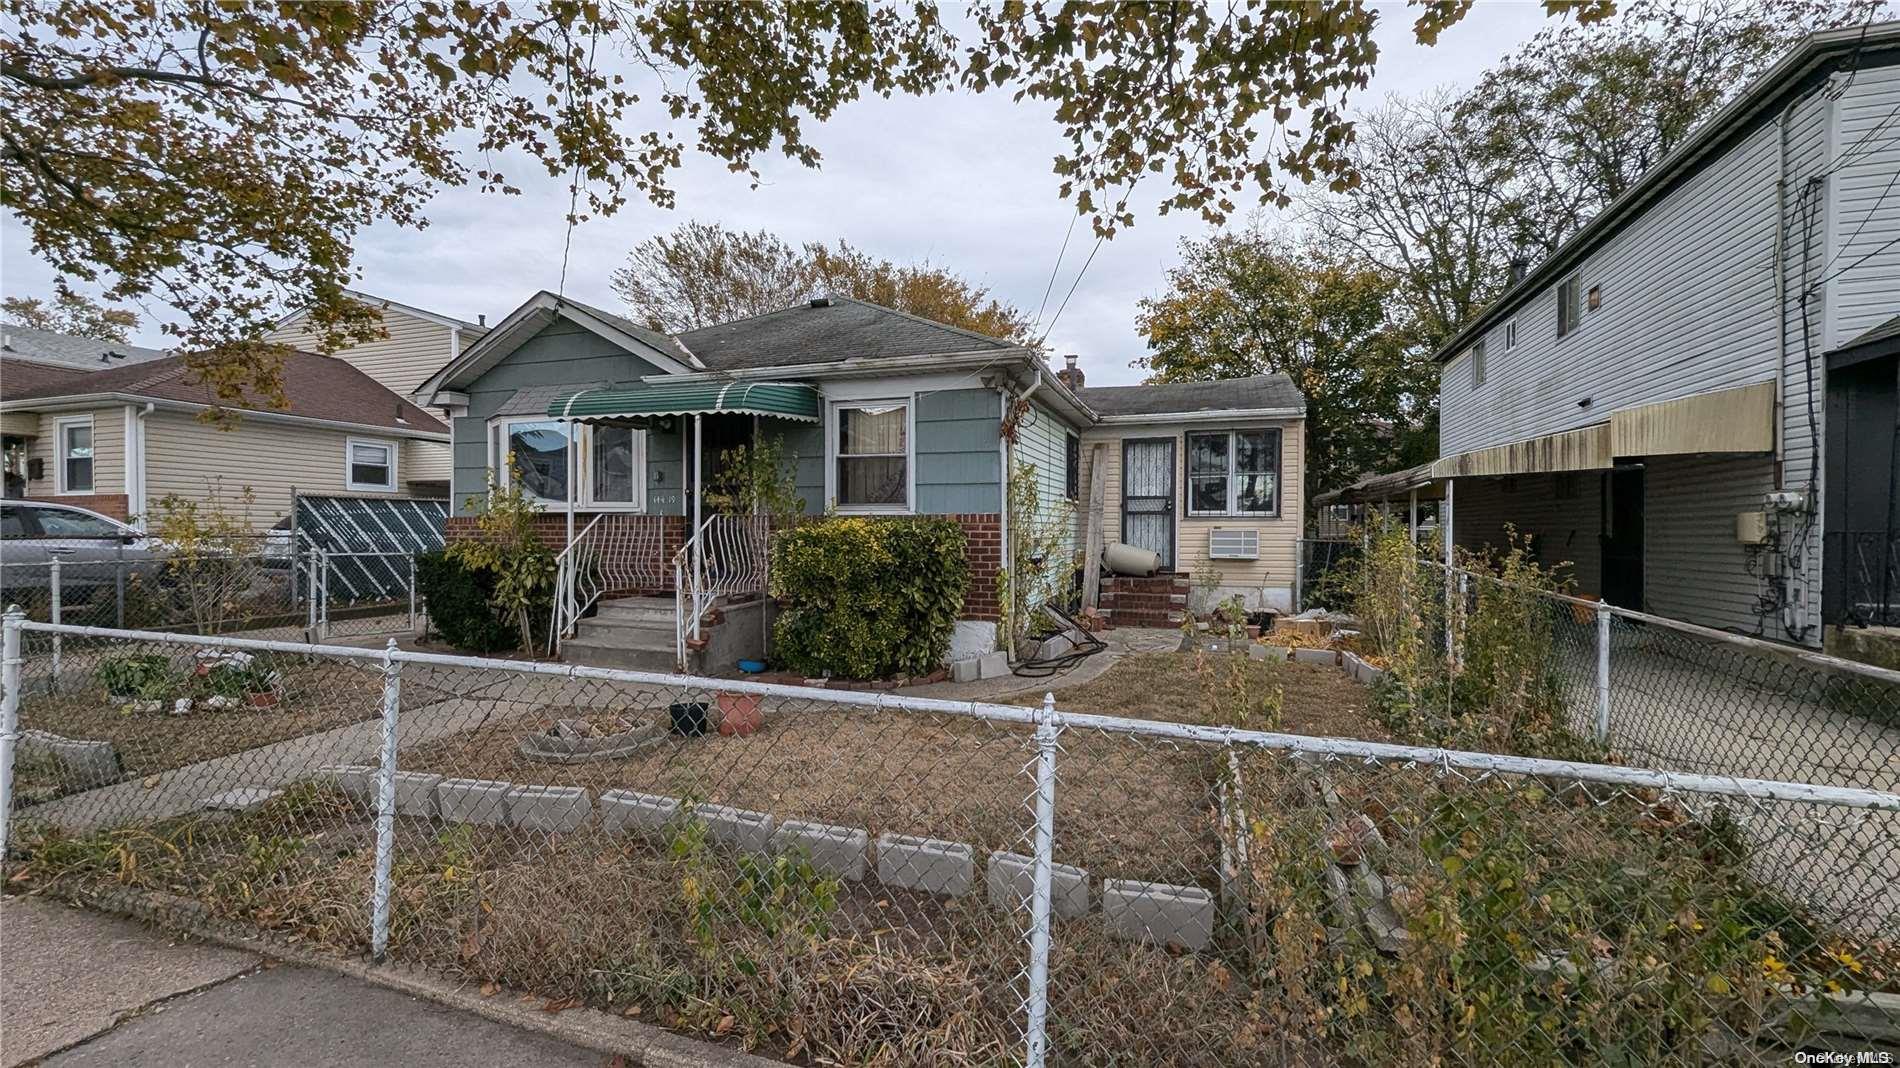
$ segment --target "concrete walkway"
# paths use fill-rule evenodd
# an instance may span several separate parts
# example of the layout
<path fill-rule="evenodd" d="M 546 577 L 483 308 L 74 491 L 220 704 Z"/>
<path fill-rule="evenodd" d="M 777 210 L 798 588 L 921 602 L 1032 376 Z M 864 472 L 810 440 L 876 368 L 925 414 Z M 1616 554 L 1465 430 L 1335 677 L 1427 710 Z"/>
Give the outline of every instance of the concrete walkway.
<path fill-rule="evenodd" d="M 612 1066 L 664 1068 L 769 1068 L 771 1062 L 594 1010 L 544 1011 L 544 1000 L 511 992 L 482 993 L 400 969 L 274 959 L 246 950 L 181 940 L 140 923 L 37 899 L 0 898 L 0 1068 L 28 1065 L 190 1068 L 197 1066 L 327 1066 L 400 1065 L 427 1068 L 484 1065 Z"/>

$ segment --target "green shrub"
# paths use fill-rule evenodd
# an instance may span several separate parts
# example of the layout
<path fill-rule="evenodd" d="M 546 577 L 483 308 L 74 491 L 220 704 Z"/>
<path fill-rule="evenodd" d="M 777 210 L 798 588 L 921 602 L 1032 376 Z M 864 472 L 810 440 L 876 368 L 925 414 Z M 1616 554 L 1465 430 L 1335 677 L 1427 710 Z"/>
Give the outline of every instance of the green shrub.
<path fill-rule="evenodd" d="M 863 679 L 925 674 L 937 668 L 945 658 L 969 580 L 965 534 L 954 520 L 846 517 L 808 523 L 776 534 L 771 551 L 772 592 L 787 603 L 774 628 L 775 655 L 787 668 L 807 674 Z"/>
<path fill-rule="evenodd" d="M 432 627 L 451 645 L 460 650 L 484 654 L 517 648 L 519 640 L 518 630 L 492 607 L 494 577 L 489 573 L 475 570 L 439 551 L 417 556 L 417 579 Z"/>
<path fill-rule="evenodd" d="M 180 675 L 172 668 L 169 658 L 161 654 L 135 654 L 110 657 L 102 661 L 97 672 L 99 681 L 110 696 L 148 700 L 164 700 L 170 698 L 181 685 Z"/>

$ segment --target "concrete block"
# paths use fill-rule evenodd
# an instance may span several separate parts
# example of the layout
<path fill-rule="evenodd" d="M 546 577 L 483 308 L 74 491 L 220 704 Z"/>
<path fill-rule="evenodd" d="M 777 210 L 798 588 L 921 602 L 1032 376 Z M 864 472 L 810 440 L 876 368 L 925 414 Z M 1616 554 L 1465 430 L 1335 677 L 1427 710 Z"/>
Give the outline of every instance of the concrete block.
<path fill-rule="evenodd" d="M 977 681 L 981 676 L 981 658 L 971 658 L 954 662 L 950 666 L 952 681 L 962 683 Z"/>
<path fill-rule="evenodd" d="M 1110 933 L 1120 937 L 1171 944 L 1197 951 L 1211 943 L 1215 920 L 1215 902 L 1212 894 L 1203 888 L 1130 880 L 1104 880 L 1102 899 L 1104 921 Z"/>
<path fill-rule="evenodd" d="M 1002 677 L 1011 674 L 1011 670 L 1008 660 L 1008 655 L 1002 651 L 987 652 L 978 658 L 980 679 L 988 679 Z"/>
<path fill-rule="evenodd" d="M 259 787 L 246 787 L 230 790 L 201 800 L 200 805 L 206 809 L 239 812 L 248 812 L 260 807 L 282 794 L 281 790 Z"/>
<path fill-rule="evenodd" d="M 1323 649 L 1295 648 L 1292 652 L 1292 657 L 1295 662 L 1331 665 L 1337 665 L 1339 656 L 1335 650 Z"/>
<path fill-rule="evenodd" d="M 992 906 L 1004 910 L 1015 910 L 1034 892 L 1034 857 L 998 850 L 989 855 L 986 870 L 987 897 Z M 1075 866 L 1056 864 L 1052 866 L 1051 899 L 1054 912 L 1058 917 L 1071 918 L 1087 915 L 1091 908 L 1091 895 L 1087 870 Z"/>
<path fill-rule="evenodd" d="M 438 812 L 435 789 L 444 777 L 440 774 L 398 771 L 395 775 L 395 812 L 399 815 L 435 818 Z"/>
<path fill-rule="evenodd" d="M 1386 677 L 1386 670 L 1369 664 L 1365 666 L 1362 681 L 1369 686 L 1377 685 Z"/>
<path fill-rule="evenodd" d="M 664 834 L 680 816 L 681 802 L 675 798 L 616 789 L 603 792 L 597 800 L 603 829 L 610 833 Z"/>
<path fill-rule="evenodd" d="M 877 876 L 885 884 L 956 897 L 968 894 L 974 882 L 974 849 L 965 843 L 886 833 L 877 839 Z"/>
<path fill-rule="evenodd" d="M 862 829 L 795 820 L 780 823 L 771 838 L 774 852 L 782 852 L 801 847 L 806 850 L 813 865 L 820 871 L 851 881 L 862 881 L 866 871 L 866 859 L 869 842 L 868 832 Z"/>
<path fill-rule="evenodd" d="M 456 778 L 442 780 L 436 787 L 438 812 L 443 821 L 492 826 L 508 825 L 509 820 L 509 792 L 515 788 L 511 782 Z"/>
<path fill-rule="evenodd" d="M 121 777 L 120 761 L 114 745 L 110 741 L 71 739 L 43 730 L 26 730 L 19 734 L 17 743 L 21 754 L 49 759 L 60 765 L 60 774 L 66 785 L 81 787 L 95 787 L 117 782 Z"/>
<path fill-rule="evenodd" d="M 1248 659 L 1259 661 L 1266 661 L 1268 657 L 1267 647 L 1256 643 L 1249 643 L 1247 650 Z"/>
<path fill-rule="evenodd" d="M 775 818 L 769 814 L 720 805 L 700 804 L 693 809 L 694 818 L 704 823 L 710 836 L 716 841 L 731 848 L 752 853 L 765 853 L 770 851 L 772 834 L 776 824 Z"/>
<path fill-rule="evenodd" d="M 373 804 L 376 792 L 378 768 L 370 765 L 327 765 L 319 768 L 318 773 L 323 779 L 332 783 L 359 804 L 368 806 Z"/>
<path fill-rule="evenodd" d="M 1270 662 L 1284 662 L 1289 659 L 1291 651 L 1289 647 L 1270 645 L 1259 645 L 1255 647 L 1264 650 L 1264 657 Z"/>
<path fill-rule="evenodd" d="M 584 788 L 577 786 L 517 786 L 507 796 L 508 823 L 519 829 L 564 832 L 575 830 L 587 822 L 593 811 L 592 799 Z"/>

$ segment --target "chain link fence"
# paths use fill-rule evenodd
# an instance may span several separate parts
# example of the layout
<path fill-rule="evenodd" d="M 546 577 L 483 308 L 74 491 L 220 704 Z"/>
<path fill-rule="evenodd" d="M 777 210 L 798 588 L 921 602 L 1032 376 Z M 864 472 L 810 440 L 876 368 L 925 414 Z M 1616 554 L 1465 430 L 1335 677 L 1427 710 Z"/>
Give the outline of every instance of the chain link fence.
<path fill-rule="evenodd" d="M 56 552 L 31 552 L 11 542 L 0 548 L 0 603 L 20 605 L 32 620 L 87 626 L 201 633 L 242 633 L 256 637 L 313 640 L 420 633 L 426 612 L 416 578 L 415 554 L 409 551 L 327 551 L 304 540 L 220 537 L 216 544 L 172 552 L 159 543 L 98 548 L 93 538 Z M 55 539 L 35 539 L 32 548 L 42 550 Z"/>
<path fill-rule="evenodd" d="M 6 627 L 4 886 L 459 978 L 490 992 L 533 993 L 550 1008 L 590 1005 L 794 1061 L 887 1064 L 1787 1064 L 1797 1051 L 1884 1051 L 1900 1047 L 1900 795 L 1889 789 L 1751 779 L 1276 734 L 1019 707 L 369 649 L 93 629 L 14 620 Z"/>

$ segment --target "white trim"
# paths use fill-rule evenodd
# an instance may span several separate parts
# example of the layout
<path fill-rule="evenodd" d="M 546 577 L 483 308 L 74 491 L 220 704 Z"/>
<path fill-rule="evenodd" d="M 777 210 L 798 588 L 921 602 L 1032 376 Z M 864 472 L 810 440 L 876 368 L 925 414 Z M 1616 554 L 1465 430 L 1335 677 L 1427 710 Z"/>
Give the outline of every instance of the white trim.
<path fill-rule="evenodd" d="M 916 394 L 907 395 L 830 401 L 827 408 L 825 458 L 825 499 L 836 512 L 850 514 L 914 514 L 916 502 Z M 841 409 L 862 409 L 883 405 L 903 405 L 906 411 L 905 464 L 905 503 L 901 506 L 887 505 L 845 504 L 838 500 L 837 473 Z"/>
<path fill-rule="evenodd" d="M 90 413 L 84 415 L 56 418 L 53 427 L 53 458 L 55 462 L 55 494 L 60 496 L 73 495 L 97 495 L 99 454 L 97 433 L 94 416 Z M 66 457 L 66 427 L 83 425 L 89 430 L 90 466 L 89 485 L 83 489 L 72 489 L 67 486 Z"/>
<path fill-rule="evenodd" d="M 1101 416 L 1100 423 L 1107 425 L 1152 425 L 1160 427 L 1177 426 L 1183 424 L 1220 422 L 1251 419 L 1303 419 L 1306 413 L 1304 407 L 1294 408 L 1229 409 L 1187 412 L 1171 412 Z"/>
<path fill-rule="evenodd" d="M 350 436 L 345 438 L 345 465 L 344 478 L 346 489 L 352 492 L 379 493 L 396 493 L 399 486 L 398 460 L 400 452 L 399 443 L 394 440 Z M 357 482 L 354 477 L 354 449 L 359 446 L 385 449 L 387 454 L 389 478 L 386 485 Z"/>
<path fill-rule="evenodd" d="M 1285 466 L 1285 434 L 1281 427 L 1250 427 L 1224 430 L 1183 431 L 1181 442 L 1183 455 L 1181 471 L 1185 516 L 1195 518 L 1275 519 L 1281 517 L 1283 510 L 1283 474 Z M 1238 493 L 1237 444 L 1238 436 L 1246 433 L 1273 434 L 1276 439 L 1273 470 L 1273 508 L 1265 511 L 1244 511 L 1237 508 Z M 1191 465 L 1192 454 L 1190 440 L 1194 436 L 1211 436 L 1218 434 L 1225 435 L 1227 443 L 1225 502 L 1223 511 L 1196 510 L 1193 506 L 1193 473 Z"/>
<path fill-rule="evenodd" d="M 197 413 L 211 409 L 213 405 L 159 398 L 124 392 L 108 392 L 96 394 L 79 394 L 0 401 L 0 413 L 17 411 L 38 413 L 102 407 L 117 404 L 151 404 L 161 410 Z M 238 412 L 242 418 L 282 424 L 318 427 L 433 442 L 452 443 L 452 433 L 407 429 L 376 424 L 365 424 L 226 406 L 226 410 Z"/>
<path fill-rule="evenodd" d="M 570 453 L 570 490 L 575 508 L 590 512 L 619 512 L 646 514 L 648 466 L 648 431 L 634 427 L 634 475 L 635 499 L 631 502 L 598 501 L 593 497 L 592 461 L 593 425 L 544 415 L 517 414 L 491 417 L 485 424 L 486 460 L 486 481 L 495 485 L 508 484 L 500 467 L 509 426 L 516 424 L 551 424 L 567 428 Z M 568 499 L 530 496 L 530 500 L 547 507 L 567 509 Z"/>

